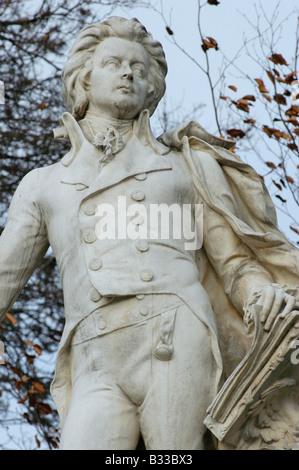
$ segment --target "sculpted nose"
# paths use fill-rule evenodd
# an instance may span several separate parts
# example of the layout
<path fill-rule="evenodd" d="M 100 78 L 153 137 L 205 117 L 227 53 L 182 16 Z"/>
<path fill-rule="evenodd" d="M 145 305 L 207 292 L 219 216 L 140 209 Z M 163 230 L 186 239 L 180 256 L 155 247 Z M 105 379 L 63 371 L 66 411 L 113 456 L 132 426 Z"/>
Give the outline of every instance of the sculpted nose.
<path fill-rule="evenodd" d="M 130 80 L 131 82 L 133 79 L 133 74 L 130 70 L 130 72 L 127 72 L 123 73 L 121 78 Z"/>
<path fill-rule="evenodd" d="M 130 66 L 127 66 L 123 68 L 121 78 L 131 80 L 133 80 L 133 74 L 132 70 Z"/>

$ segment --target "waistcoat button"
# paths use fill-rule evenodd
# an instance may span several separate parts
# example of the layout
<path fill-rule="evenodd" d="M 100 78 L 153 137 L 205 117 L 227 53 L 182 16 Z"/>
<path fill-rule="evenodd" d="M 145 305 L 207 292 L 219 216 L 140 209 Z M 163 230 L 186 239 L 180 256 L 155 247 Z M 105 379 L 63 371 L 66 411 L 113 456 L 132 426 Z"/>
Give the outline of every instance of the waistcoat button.
<path fill-rule="evenodd" d="M 103 317 L 99 317 L 98 322 L 98 326 L 100 330 L 104 330 L 106 327 L 106 322 L 104 318 Z"/>
<path fill-rule="evenodd" d="M 94 204 L 89 202 L 84 205 L 84 209 L 83 209 L 85 214 L 88 215 L 94 215 L 95 213 L 95 208 Z"/>
<path fill-rule="evenodd" d="M 140 313 L 143 317 L 144 316 L 148 315 L 149 311 L 150 310 L 146 307 L 144 306 L 140 308 Z"/>
<path fill-rule="evenodd" d="M 90 297 L 93 302 L 98 302 L 100 299 L 101 301 L 102 295 L 94 288 L 91 293 Z"/>
<path fill-rule="evenodd" d="M 146 179 L 147 178 L 147 174 L 145 173 L 141 173 L 136 175 L 135 174 L 135 179 L 138 180 L 142 181 Z"/>
<path fill-rule="evenodd" d="M 133 191 L 133 192 L 131 196 L 133 200 L 138 201 L 142 201 L 145 197 L 145 195 L 143 191 L 141 190 L 137 190 Z"/>
<path fill-rule="evenodd" d="M 149 249 L 149 245 L 147 241 L 143 239 L 138 239 L 135 244 L 136 247 L 139 251 L 144 252 L 148 250 Z"/>
<path fill-rule="evenodd" d="M 141 272 L 140 276 L 143 281 L 148 282 L 152 280 L 154 276 L 154 274 L 152 270 L 150 269 L 146 269 Z"/>
<path fill-rule="evenodd" d="M 86 243 L 92 243 L 96 241 L 96 236 L 95 231 L 91 230 L 85 230 L 83 233 L 83 238 Z"/>
<path fill-rule="evenodd" d="M 137 294 L 136 297 L 139 301 L 140 300 L 144 299 L 145 295 L 143 294 Z"/>
<path fill-rule="evenodd" d="M 95 259 L 90 262 L 89 267 L 91 270 L 96 271 L 100 269 L 101 269 L 102 265 L 102 261 L 99 259 Z"/>

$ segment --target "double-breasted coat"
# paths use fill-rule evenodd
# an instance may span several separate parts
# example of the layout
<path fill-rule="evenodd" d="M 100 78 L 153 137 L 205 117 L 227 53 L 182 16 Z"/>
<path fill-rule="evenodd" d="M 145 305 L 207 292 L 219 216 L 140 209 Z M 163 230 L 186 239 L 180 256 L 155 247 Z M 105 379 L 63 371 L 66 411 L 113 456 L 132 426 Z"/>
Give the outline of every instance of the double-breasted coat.
<path fill-rule="evenodd" d="M 68 352 L 72 333 L 81 321 L 100 306 L 105 298 L 152 293 L 171 293 L 179 296 L 208 327 L 219 372 L 217 380 L 212 385 L 216 392 L 222 371 L 222 357 L 221 344 L 234 355 L 232 344 L 218 337 L 229 323 L 240 332 L 236 323 L 248 298 L 247 286 L 261 279 L 265 282 L 286 282 L 295 286 L 298 278 L 298 254 L 276 227 L 274 210 L 266 190 L 254 171 L 228 150 L 229 142 L 211 136 L 195 123 L 190 123 L 171 135 L 166 133 L 158 142 L 150 132 L 148 112 L 144 110 L 134 125 L 133 135 L 120 152 L 99 171 L 99 150 L 85 138 L 80 127 L 67 112 L 62 120 L 73 146 L 71 151 L 59 162 L 47 167 L 33 170 L 24 177 L 12 199 L 6 227 L 0 238 L 0 311 L 3 316 L 16 299 L 50 246 L 54 252 L 59 269 L 64 297 L 66 322 L 57 357 L 55 376 L 52 386 L 52 394 L 63 424 L 67 412 L 71 391 L 68 363 Z M 142 204 L 148 211 L 151 204 L 203 204 L 203 246 L 196 250 L 185 250 L 184 238 L 136 240 L 128 238 L 98 239 L 96 231 L 98 218 L 97 207 L 108 203 L 119 217 L 118 196 L 124 197 L 128 204 Z M 249 204 L 254 200 L 257 204 L 254 215 Z M 111 331 L 104 328 L 98 334 L 107 334 Z M 280 256 L 274 255 L 277 248 Z"/>

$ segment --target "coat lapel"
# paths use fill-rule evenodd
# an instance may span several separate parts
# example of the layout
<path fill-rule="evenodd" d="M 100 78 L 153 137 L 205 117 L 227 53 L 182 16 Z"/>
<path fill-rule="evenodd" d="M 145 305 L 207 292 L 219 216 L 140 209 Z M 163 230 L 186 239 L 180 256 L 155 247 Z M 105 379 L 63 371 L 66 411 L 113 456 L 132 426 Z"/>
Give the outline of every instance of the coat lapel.
<path fill-rule="evenodd" d="M 156 140 L 152 134 L 149 123 L 149 116 L 148 111 L 143 111 L 134 125 L 133 131 L 133 135 L 126 144 L 123 150 L 115 154 L 113 160 L 106 164 L 100 169 L 99 161 L 103 153 L 98 149 L 85 138 L 75 156 L 71 159 L 67 156 L 72 153 L 72 151 L 63 158 L 61 162 L 63 166 L 61 181 L 62 183 L 76 186 L 77 188 L 86 189 L 84 192 L 84 199 L 96 193 L 101 191 L 137 174 L 155 171 L 172 169 L 171 159 L 165 155 L 171 150 Z M 82 132 L 78 128 L 76 132 Z"/>
<path fill-rule="evenodd" d="M 155 153 L 151 147 L 143 145 L 139 140 L 135 134 L 129 141 L 121 152 L 115 155 L 113 160 L 104 166 L 87 191 L 84 195 L 84 199 L 107 188 L 119 183 L 126 179 L 141 173 L 146 173 L 154 171 L 167 170 L 172 169 L 172 165 L 167 157 Z"/>

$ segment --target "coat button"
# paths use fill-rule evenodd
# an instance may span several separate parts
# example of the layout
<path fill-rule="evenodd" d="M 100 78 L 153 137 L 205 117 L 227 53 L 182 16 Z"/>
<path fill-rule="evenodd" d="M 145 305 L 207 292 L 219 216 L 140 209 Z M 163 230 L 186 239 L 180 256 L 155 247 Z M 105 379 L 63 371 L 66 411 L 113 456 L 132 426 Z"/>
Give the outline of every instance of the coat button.
<path fill-rule="evenodd" d="M 98 271 L 97 270 L 101 269 L 102 265 L 102 261 L 99 259 L 96 259 L 92 260 L 89 264 L 89 268 L 94 271 Z"/>
<path fill-rule="evenodd" d="M 140 201 L 142 201 L 145 197 L 145 195 L 143 191 L 141 190 L 135 190 L 131 195 L 132 199 L 139 202 Z"/>
<path fill-rule="evenodd" d="M 100 330 L 104 330 L 105 329 L 107 325 L 105 319 L 103 317 L 99 317 L 98 320 L 98 322 L 97 323 Z"/>
<path fill-rule="evenodd" d="M 83 233 L 83 238 L 86 243 L 92 243 L 96 241 L 96 237 L 97 238 L 94 230 L 85 230 Z"/>
<path fill-rule="evenodd" d="M 89 202 L 84 205 L 84 209 L 83 209 L 85 214 L 90 216 L 95 214 L 95 208 L 94 204 Z"/>
<path fill-rule="evenodd" d="M 141 279 L 146 282 L 148 282 L 152 280 L 154 276 L 154 274 L 152 270 L 150 269 L 145 269 L 147 270 L 143 270 L 140 274 Z"/>
<path fill-rule="evenodd" d="M 148 251 L 149 247 L 149 245 L 147 241 L 143 239 L 138 239 L 135 244 L 136 247 L 139 251 L 144 252 Z"/>
<path fill-rule="evenodd" d="M 144 220 L 144 217 L 140 214 L 137 215 L 132 217 L 134 218 L 131 219 L 131 223 L 132 223 L 137 226 L 143 224 Z"/>
<path fill-rule="evenodd" d="M 144 316 L 148 315 L 149 311 L 150 310 L 146 307 L 144 306 L 140 308 L 140 313 L 143 317 Z"/>
<path fill-rule="evenodd" d="M 147 174 L 145 173 L 142 173 L 135 175 L 135 179 L 141 181 L 145 180 L 147 178 Z"/>
<path fill-rule="evenodd" d="M 90 297 L 93 302 L 98 302 L 100 299 L 101 301 L 102 295 L 94 288 L 91 293 Z"/>
<path fill-rule="evenodd" d="M 140 300 L 144 299 L 145 295 L 143 294 L 137 294 L 136 297 L 139 301 Z"/>

